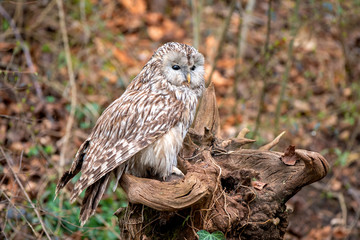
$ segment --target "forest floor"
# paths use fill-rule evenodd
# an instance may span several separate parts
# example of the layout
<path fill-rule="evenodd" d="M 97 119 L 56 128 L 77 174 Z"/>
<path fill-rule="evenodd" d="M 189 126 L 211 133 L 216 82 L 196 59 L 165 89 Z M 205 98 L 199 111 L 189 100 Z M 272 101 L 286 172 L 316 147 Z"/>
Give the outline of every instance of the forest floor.
<path fill-rule="evenodd" d="M 33 239 L 46 238 L 46 233 L 55 239 L 97 239 L 117 239 L 120 233 L 113 212 L 127 203 L 120 189 L 113 193 L 109 190 L 101 202 L 97 214 L 81 229 L 78 222 L 79 204 L 71 205 L 68 200 L 69 192 L 65 191 L 54 201 L 54 190 L 59 175 L 69 167 L 78 148 L 90 132 L 101 112 L 120 95 L 160 45 L 169 41 L 177 41 L 196 46 L 205 55 L 207 79 L 217 58 L 212 78 L 216 91 L 221 123 L 222 138 L 234 137 L 245 127 L 251 130 L 248 137 L 256 140 L 255 148 L 271 140 L 282 131 L 287 131 L 275 150 L 282 151 L 290 144 L 303 149 L 319 152 L 330 162 L 331 170 L 324 179 L 304 188 L 286 203 L 293 212 L 285 239 L 360 239 L 360 77 L 360 4 L 356 1 L 271 1 L 272 7 L 269 13 L 269 1 L 258 1 L 251 11 L 252 0 L 237 1 L 227 29 L 223 27 L 230 10 L 230 1 L 193 1 L 194 6 L 189 5 L 190 1 L 98 0 L 66 1 L 64 8 L 64 21 L 62 26 L 61 9 L 56 0 L 38 1 L 5 1 L 0 4 L 0 229 L 5 239 Z M 246 12 L 252 16 L 250 22 L 246 21 Z M 224 41 L 219 41 L 224 30 Z"/>

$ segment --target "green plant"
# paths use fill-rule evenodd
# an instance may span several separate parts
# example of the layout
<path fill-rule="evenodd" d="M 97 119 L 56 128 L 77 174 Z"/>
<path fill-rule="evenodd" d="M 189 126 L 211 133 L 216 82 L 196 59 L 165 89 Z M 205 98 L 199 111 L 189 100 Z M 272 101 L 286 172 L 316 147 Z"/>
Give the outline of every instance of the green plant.
<path fill-rule="evenodd" d="M 44 217 L 45 225 L 54 232 L 56 236 L 61 236 L 70 235 L 76 232 L 82 232 L 82 237 L 92 239 L 118 239 L 120 235 L 120 231 L 116 224 L 110 224 L 115 222 L 116 217 L 113 214 L 117 208 L 127 206 L 124 193 L 119 189 L 113 193 L 112 191 L 111 182 L 104 199 L 101 200 L 99 205 L 98 212 L 87 222 L 83 228 L 79 226 L 80 205 L 75 207 L 68 200 L 64 200 L 61 206 L 59 197 L 54 200 L 56 184 L 53 182 L 49 184 L 47 189 L 40 199 L 41 204 L 43 205 L 43 210 L 48 213 Z"/>
<path fill-rule="evenodd" d="M 341 165 L 340 166 L 344 167 L 347 163 L 348 157 L 350 153 L 349 151 L 342 151 L 338 148 L 335 148 L 334 151 L 337 156 L 337 160 L 335 161 L 335 165 L 337 166 Z"/>
<path fill-rule="evenodd" d="M 209 233 L 209 232 L 205 230 L 201 230 L 197 232 L 198 236 L 199 236 L 199 240 L 224 240 L 226 239 L 224 234 L 220 231 L 212 232 L 214 233 Z"/>

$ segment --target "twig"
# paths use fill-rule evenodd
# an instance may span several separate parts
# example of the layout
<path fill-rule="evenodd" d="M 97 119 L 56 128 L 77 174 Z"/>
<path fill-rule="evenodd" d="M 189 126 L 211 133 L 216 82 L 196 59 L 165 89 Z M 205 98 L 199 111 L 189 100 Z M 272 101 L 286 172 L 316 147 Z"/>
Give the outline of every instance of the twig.
<path fill-rule="evenodd" d="M 240 97 L 238 93 L 241 75 L 240 74 L 240 66 L 243 60 L 244 55 L 245 53 L 247 38 L 248 31 L 250 24 L 252 20 L 252 13 L 254 9 L 256 2 L 256 0 L 249 0 L 247 3 L 245 11 L 241 11 L 242 15 L 242 19 L 241 24 L 239 22 L 238 33 L 238 42 L 237 46 L 236 55 L 235 74 L 234 95 L 236 99 L 236 103 L 233 108 L 233 114 L 236 114 L 236 112 L 240 103 Z M 240 6 L 240 10 L 242 10 L 241 4 Z"/>
<path fill-rule="evenodd" d="M 288 58 L 286 66 L 286 69 L 282 79 L 280 96 L 276 107 L 275 118 L 275 125 L 274 129 L 276 133 L 278 131 L 280 114 L 281 112 L 281 107 L 284 100 L 286 88 L 288 83 L 289 77 L 290 68 L 292 67 L 293 59 L 293 48 L 295 37 L 299 28 L 299 26 L 297 26 L 297 24 L 293 24 L 293 26 L 291 30 L 291 39 L 289 43 L 288 52 Z M 299 10 L 300 0 L 296 0 L 295 11 L 295 17 L 294 22 L 298 23 L 299 17 Z"/>
<path fill-rule="evenodd" d="M 259 150 L 271 150 L 271 148 L 273 148 L 277 143 L 278 145 L 278 143 L 283 135 L 287 132 L 284 131 L 283 132 L 279 134 L 276 138 L 269 143 L 259 148 Z"/>
<path fill-rule="evenodd" d="M 56 3 L 57 3 L 60 20 L 60 26 L 65 53 L 66 62 L 67 66 L 69 81 L 71 92 L 70 114 L 66 125 L 65 134 L 63 138 L 62 145 L 60 153 L 59 167 L 59 174 L 61 177 L 63 170 L 65 163 L 65 154 L 67 153 L 67 149 L 75 114 L 77 93 L 76 90 L 75 79 L 73 70 L 69 44 L 67 31 L 65 21 L 65 17 L 63 5 L 63 0 L 57 0 Z M 63 195 L 61 194 L 59 198 L 59 208 L 62 209 L 63 201 Z M 60 219 L 57 225 L 57 230 L 60 226 L 61 222 Z"/>
<path fill-rule="evenodd" d="M 353 146 L 354 147 L 356 140 L 356 138 L 360 132 L 360 120 L 358 119 L 357 119 L 354 127 L 349 139 L 349 141 L 347 141 L 346 147 L 347 151 L 352 151 Z M 359 106 L 359 102 L 358 100 L 356 104 Z"/>
<path fill-rule="evenodd" d="M 355 216 L 352 223 L 350 225 L 348 229 L 349 233 L 351 233 L 358 223 L 360 218 L 360 206 L 359 208 L 358 206 Z M 356 193 L 355 191 L 359 192 L 358 191 L 354 189 L 349 189 L 349 193 L 355 200 L 358 204 L 358 205 L 359 207 L 360 203 L 360 194 Z M 348 240 L 350 238 L 351 234 L 348 234 L 344 240 Z"/>
<path fill-rule="evenodd" d="M 349 49 L 346 43 L 345 34 L 344 27 L 345 23 L 343 19 L 343 14 L 341 14 L 341 2 L 338 0 L 336 2 L 337 9 L 336 14 L 337 19 L 337 23 L 339 30 L 339 38 L 345 61 L 344 62 L 344 69 L 345 67 L 347 81 L 350 83 L 354 78 L 354 74 L 352 66 L 351 59 L 349 55 Z"/>
<path fill-rule="evenodd" d="M 105 225 L 107 229 L 113 233 L 118 239 L 121 239 L 121 236 L 110 226 L 108 222 L 106 222 L 102 216 L 98 214 L 97 213 L 96 218 L 99 220 Z"/>
<path fill-rule="evenodd" d="M 5 153 L 2 147 L 0 145 L 0 150 L 6 160 L 10 170 L 15 179 L 19 186 L 26 198 L 29 203 L 34 210 L 38 218 L 44 232 L 46 236 L 49 240 L 51 240 L 51 238 L 45 227 L 45 225 L 39 212 L 31 200 L 25 189 L 22 184 L 20 180 L 14 171 L 12 167 L 11 161 L 7 155 Z"/>
<path fill-rule="evenodd" d="M 267 30 L 266 37 L 263 54 L 263 58 L 265 59 L 263 73 L 262 75 L 263 85 L 260 96 L 259 107 L 258 113 L 256 118 L 255 127 L 254 131 L 253 138 L 255 138 L 258 132 L 258 130 L 260 126 L 261 121 L 261 117 L 264 112 L 265 100 L 266 91 L 267 87 L 267 76 L 266 78 L 267 72 L 267 66 L 270 58 L 269 53 L 269 46 L 271 27 L 271 22 L 272 0 L 269 0 L 268 6 L 267 19 Z"/>
<path fill-rule="evenodd" d="M 241 31 L 243 19 L 243 9 L 240 1 L 239 3 L 240 13 L 239 23 L 237 31 L 238 31 L 238 41 L 235 56 L 235 67 L 234 65 L 235 77 L 234 94 L 236 98 L 240 98 L 240 96 L 238 96 L 238 91 L 237 91 L 239 83 L 240 83 L 240 66 L 241 64 L 240 53 L 241 37 L 242 39 Z"/>
<path fill-rule="evenodd" d="M 14 21 L 7 12 L 2 6 L 0 3 L 0 15 L 1 15 L 8 21 L 17 41 L 19 42 L 24 54 L 26 62 L 31 72 L 31 73 L 36 74 L 36 71 L 30 54 L 29 50 L 27 46 L 24 42 L 16 25 Z M 41 88 L 34 75 L 30 75 L 36 91 L 36 93 L 41 102 L 42 100 L 43 102 L 43 96 Z"/>
<path fill-rule="evenodd" d="M 80 10 L 81 19 L 84 30 L 84 39 L 87 44 L 89 42 L 90 32 L 89 27 L 86 21 L 85 4 L 86 6 L 85 0 L 81 0 L 79 4 Z"/>
<path fill-rule="evenodd" d="M 247 128 L 243 128 L 239 133 L 237 136 L 237 138 L 245 138 L 246 134 L 250 132 L 251 131 Z"/>
<path fill-rule="evenodd" d="M 17 121 L 21 121 L 25 123 L 29 124 L 33 123 L 33 120 L 25 118 L 21 118 L 19 117 L 6 115 L 0 114 L 0 118 L 5 118 L 11 120 Z"/>
<path fill-rule="evenodd" d="M 336 196 L 338 199 L 340 206 L 342 214 L 342 225 L 345 226 L 347 225 L 347 209 L 345 200 L 344 196 L 342 192 L 340 192 L 336 194 Z"/>
<path fill-rule="evenodd" d="M 3 192 L 0 188 L 0 193 L 4 196 L 12 207 L 18 212 L 28 225 L 33 232 L 36 237 L 39 238 L 39 233 L 35 231 L 35 230 L 31 224 L 27 219 L 25 215 L 12 203 L 10 198 L 7 196 L 5 192 Z M 6 221 L 4 221 L 4 224 L 7 224 L 6 223 Z M 5 229 L 5 225 L 4 226 L 3 229 Z"/>
<path fill-rule="evenodd" d="M 56 3 L 55 0 L 52 0 L 41 13 L 37 16 L 36 20 L 31 23 L 33 24 L 29 24 L 29 26 L 27 30 L 26 31 L 30 33 L 31 32 L 38 26 L 40 25 L 47 15 L 53 8 Z"/>
<path fill-rule="evenodd" d="M 197 49 L 199 48 L 200 36 L 200 22 L 202 10 L 203 2 L 203 0 L 195 0 L 191 2 L 192 9 L 193 27 L 193 39 L 194 37 L 193 43 L 195 48 Z"/>
<path fill-rule="evenodd" d="M 251 22 L 252 18 L 252 13 L 254 9 L 256 2 L 256 0 L 249 0 L 249 1 L 246 6 L 245 13 L 243 19 L 243 21 L 241 31 L 241 38 L 239 52 L 239 58 L 242 59 L 245 53 L 247 37 L 249 26 Z"/>
<path fill-rule="evenodd" d="M 222 49 L 225 42 L 226 33 L 228 29 L 231 18 L 232 15 L 235 9 L 236 4 L 236 0 L 232 0 L 231 3 L 229 12 L 227 17 L 222 28 L 222 32 L 221 33 L 219 42 L 214 60 L 212 63 L 211 70 L 211 72 L 208 79 L 206 83 L 206 87 L 208 87 L 210 85 L 215 68 L 218 60 L 222 52 Z"/>
<path fill-rule="evenodd" d="M 234 71 L 235 75 L 233 93 L 235 98 L 235 102 L 234 106 L 232 110 L 232 114 L 235 115 L 237 114 L 237 109 L 239 109 L 239 105 L 241 104 L 241 95 L 239 92 L 240 81 L 241 81 L 240 67 L 242 63 L 242 58 L 241 60 L 240 55 L 241 37 L 242 39 L 241 31 L 243 20 L 244 11 L 240 0 L 239 3 L 239 10 L 240 14 L 238 27 L 237 32 L 238 30 L 238 39 L 236 51 L 235 56 L 235 62 Z M 236 119 L 236 124 L 240 123 Z"/>
<path fill-rule="evenodd" d="M 69 81 L 71 89 L 71 106 L 69 118 L 66 125 L 66 129 L 65 134 L 63 138 L 62 146 L 60 154 L 60 161 L 59 159 L 60 167 L 60 173 L 62 173 L 62 170 L 65 164 L 65 155 L 67 152 L 67 147 L 71 132 L 72 126 L 73 126 L 76 104 L 76 90 L 75 79 L 73 70 L 69 44 L 67 32 L 65 22 L 65 16 L 63 6 L 63 1 L 57 0 L 57 4 L 59 12 L 60 21 L 60 25 L 64 47 L 67 66 L 68 72 Z"/>

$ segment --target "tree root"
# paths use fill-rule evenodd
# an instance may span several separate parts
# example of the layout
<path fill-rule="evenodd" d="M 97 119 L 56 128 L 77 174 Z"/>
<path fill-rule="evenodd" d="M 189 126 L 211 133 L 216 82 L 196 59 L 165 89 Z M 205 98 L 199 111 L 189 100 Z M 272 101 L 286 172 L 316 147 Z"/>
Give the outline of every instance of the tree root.
<path fill-rule="evenodd" d="M 245 138 L 246 130 L 241 131 L 237 138 L 224 140 L 217 137 L 218 129 L 217 125 L 218 121 L 207 117 L 203 131 L 200 131 L 201 115 L 199 115 L 195 125 L 198 129 L 190 130 L 178 158 L 179 166 L 185 174 L 185 178 L 167 182 L 163 182 L 151 179 L 139 178 L 125 174 L 121 179 L 120 183 L 128 197 L 130 204 L 124 216 L 119 215 L 120 225 L 125 239 L 195 239 L 194 233 L 202 228 L 210 232 L 222 231 L 228 239 L 282 239 L 288 225 L 287 218 L 288 214 L 285 203 L 303 187 L 321 179 L 326 175 L 329 169 L 328 163 L 319 153 L 298 149 L 291 146 L 283 153 L 268 151 L 278 143 L 284 132 L 268 144 L 257 150 L 243 149 L 244 145 L 255 141 Z M 216 101 L 205 101 L 208 109 L 210 103 L 213 107 L 209 111 L 216 119 L 218 115 L 214 109 L 216 105 Z M 206 96 L 214 98 L 213 89 L 207 89 Z"/>

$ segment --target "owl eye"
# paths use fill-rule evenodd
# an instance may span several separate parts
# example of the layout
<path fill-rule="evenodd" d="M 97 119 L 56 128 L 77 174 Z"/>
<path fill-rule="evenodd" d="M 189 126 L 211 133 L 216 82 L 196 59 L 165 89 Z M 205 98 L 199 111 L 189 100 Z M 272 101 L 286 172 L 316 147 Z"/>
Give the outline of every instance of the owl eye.
<path fill-rule="evenodd" d="M 194 64 L 190 69 L 190 70 L 194 71 L 196 67 Z"/>
<path fill-rule="evenodd" d="M 173 64 L 172 69 L 177 70 L 181 69 L 180 68 L 180 66 L 178 65 L 174 65 Z"/>

